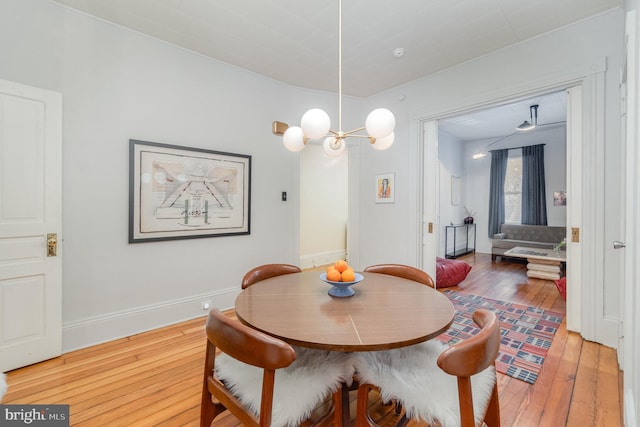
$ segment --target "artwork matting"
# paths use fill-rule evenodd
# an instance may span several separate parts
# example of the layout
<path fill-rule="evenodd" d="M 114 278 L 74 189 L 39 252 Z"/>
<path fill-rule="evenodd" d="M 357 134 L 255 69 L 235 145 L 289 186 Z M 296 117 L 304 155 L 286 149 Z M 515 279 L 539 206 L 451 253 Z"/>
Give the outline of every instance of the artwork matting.
<path fill-rule="evenodd" d="M 376 203 L 395 203 L 395 173 L 388 173 L 386 174 L 382 174 L 376 175 L 375 189 L 376 191 Z"/>
<path fill-rule="evenodd" d="M 251 156 L 203 149 L 136 140 L 130 140 L 129 215 L 129 243 L 250 234 Z"/>

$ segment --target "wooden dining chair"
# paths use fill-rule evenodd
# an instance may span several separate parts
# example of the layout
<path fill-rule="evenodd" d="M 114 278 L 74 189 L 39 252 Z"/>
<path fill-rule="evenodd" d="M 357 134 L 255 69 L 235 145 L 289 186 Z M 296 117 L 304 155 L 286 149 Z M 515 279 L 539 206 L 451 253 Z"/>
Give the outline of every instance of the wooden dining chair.
<path fill-rule="evenodd" d="M 365 268 L 364 271 L 369 272 L 385 274 L 408 279 L 424 284 L 433 288 L 435 288 L 435 283 L 429 274 L 417 268 L 411 266 L 400 264 L 377 264 Z"/>
<path fill-rule="evenodd" d="M 383 400 L 398 399 L 405 411 L 398 425 L 406 425 L 412 417 L 430 423 L 438 422 L 444 427 L 450 426 L 473 427 L 485 424 L 489 427 L 500 427 L 500 415 L 495 364 L 500 344 L 500 334 L 499 321 L 494 312 L 478 309 L 473 315 L 473 321 L 481 327 L 480 332 L 474 336 L 449 347 L 436 340 L 398 349 L 379 352 L 358 353 L 355 357 L 356 374 L 359 384 L 357 400 L 357 427 L 375 425 L 368 411 L 367 401 L 369 392 L 374 387 L 379 389 Z"/>
<path fill-rule="evenodd" d="M 370 272 L 391 275 L 397 277 L 405 278 L 411 280 L 421 283 L 435 289 L 435 283 L 429 274 L 417 268 L 408 265 L 400 264 L 377 264 L 369 266 L 364 269 L 365 272 Z M 402 409 L 401 403 L 395 400 L 395 410 L 396 414 L 400 414 Z"/>
<path fill-rule="evenodd" d="M 287 264 L 265 264 L 253 268 L 246 273 L 243 277 L 241 287 L 245 289 L 253 284 L 266 279 L 286 274 L 297 273 L 302 271 L 298 266 Z"/>
<path fill-rule="evenodd" d="M 205 327 L 207 340 L 201 408 L 200 427 L 208 427 L 218 415 L 228 410 L 246 426 L 324 426 L 335 422 L 338 426 L 342 417 L 342 384 L 351 380 L 354 372 L 352 361 L 346 354 L 318 350 L 312 351 L 296 350 L 285 342 L 260 332 L 224 315 L 217 309 L 212 309 L 209 314 Z M 311 414 L 316 415 L 316 409 L 324 405 L 329 408 L 312 421 Z"/>

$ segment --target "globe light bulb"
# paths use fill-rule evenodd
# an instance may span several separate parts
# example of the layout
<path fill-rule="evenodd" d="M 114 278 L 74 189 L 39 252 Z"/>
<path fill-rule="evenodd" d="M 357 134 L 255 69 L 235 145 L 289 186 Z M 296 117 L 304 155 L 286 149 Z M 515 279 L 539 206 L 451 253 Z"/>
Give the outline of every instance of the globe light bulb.
<path fill-rule="evenodd" d="M 326 137 L 323 143 L 323 148 L 328 157 L 337 157 L 341 156 L 344 151 L 345 151 L 346 145 L 342 139 L 337 139 L 334 137 Z"/>
<path fill-rule="evenodd" d="M 305 143 L 303 130 L 300 127 L 292 126 L 285 131 L 283 135 L 283 143 L 287 149 L 293 152 L 298 152 L 305 148 Z"/>
<path fill-rule="evenodd" d="M 367 133 L 377 139 L 381 139 L 389 135 L 395 129 L 395 118 L 392 112 L 384 108 L 379 108 L 372 111 L 366 118 L 365 125 Z"/>
<path fill-rule="evenodd" d="M 374 149 L 382 151 L 387 149 L 393 144 L 395 137 L 394 132 L 391 132 L 390 134 L 382 138 L 378 139 L 376 139 L 374 143 L 372 145 Z"/>
<path fill-rule="evenodd" d="M 318 140 L 326 136 L 330 128 L 330 119 L 328 115 L 325 111 L 316 108 L 308 111 L 303 115 L 301 122 L 301 127 L 305 135 L 310 139 Z"/>

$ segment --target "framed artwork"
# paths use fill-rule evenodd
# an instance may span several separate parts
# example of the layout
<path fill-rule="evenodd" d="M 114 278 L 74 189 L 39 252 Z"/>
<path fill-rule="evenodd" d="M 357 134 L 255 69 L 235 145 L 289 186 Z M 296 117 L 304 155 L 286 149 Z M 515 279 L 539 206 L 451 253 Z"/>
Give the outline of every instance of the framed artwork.
<path fill-rule="evenodd" d="M 250 212 L 251 156 L 135 140 L 130 140 L 129 215 L 129 243 L 250 234 Z"/>
<path fill-rule="evenodd" d="M 376 203 L 395 203 L 395 173 L 390 173 L 388 174 L 384 174 L 376 175 Z"/>
<path fill-rule="evenodd" d="M 460 178 L 459 176 L 451 175 L 451 205 L 454 206 L 458 206 L 460 203 L 461 185 Z"/>
<path fill-rule="evenodd" d="M 553 202 L 554 206 L 566 206 L 566 192 L 564 191 L 554 191 L 553 194 Z"/>

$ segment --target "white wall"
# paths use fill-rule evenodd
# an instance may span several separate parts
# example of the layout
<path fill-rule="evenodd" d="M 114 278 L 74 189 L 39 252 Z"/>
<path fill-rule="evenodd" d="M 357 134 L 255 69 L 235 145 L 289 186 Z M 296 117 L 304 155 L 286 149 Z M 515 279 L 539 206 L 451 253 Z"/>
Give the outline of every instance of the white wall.
<path fill-rule="evenodd" d="M 553 206 L 553 191 L 566 191 L 566 128 L 564 125 L 551 128 L 540 128 L 530 133 L 517 134 L 490 147 L 490 149 L 502 149 L 540 144 L 545 144 L 545 179 L 548 226 L 566 226 L 566 206 Z M 465 165 L 464 187 L 466 191 L 467 208 L 479 212 L 476 216 L 477 238 L 477 251 L 483 253 L 491 253 L 491 240 L 488 234 L 488 217 L 491 155 L 478 159 L 472 159 L 472 155 L 478 150 L 482 150 L 495 139 L 471 141 L 465 145 L 466 151 L 464 155 Z"/>
<path fill-rule="evenodd" d="M 63 255 L 64 351 L 204 314 L 199 308 L 202 299 L 210 299 L 220 308 L 232 307 L 242 274 L 251 267 L 264 262 L 295 262 L 298 258 L 298 155 L 286 151 L 270 130 L 273 119 L 297 124 L 303 111 L 318 106 L 336 118 L 336 95 L 293 88 L 175 47 L 42 0 L 0 1 L 0 78 L 60 92 L 63 96 L 63 238 L 60 249 Z M 593 172 L 603 181 L 608 206 L 620 206 L 620 181 L 607 178 L 620 169 L 618 72 L 621 60 L 623 19 L 621 11 L 613 11 L 385 92 L 364 101 L 345 97 L 343 124 L 347 130 L 361 126 L 368 111 L 380 105 L 391 109 L 397 117 L 396 142 L 389 150 L 381 152 L 362 146 L 356 180 L 360 184 L 358 226 L 359 267 L 380 262 L 418 263 L 420 236 L 417 191 L 421 179 L 417 174 L 417 119 L 462 107 L 473 108 L 516 91 L 522 84 L 570 70 L 582 69 L 603 58 L 607 59 L 605 112 L 606 170 Z M 131 138 L 252 155 L 252 218 L 251 235 L 127 245 L 128 201 L 128 142 Z M 376 173 L 396 173 L 395 204 L 376 204 L 372 187 Z M 607 301 L 618 301 L 620 277 L 613 254 L 606 253 Z M 613 218 L 604 222 L 606 242 L 618 237 L 620 226 Z M 289 191 L 289 202 L 280 202 L 280 191 Z M 607 306 L 607 315 L 617 317 L 616 307 Z M 380 231 L 380 222 L 389 225 Z"/>
<path fill-rule="evenodd" d="M 232 307 L 244 273 L 255 265 L 272 262 L 298 263 L 298 154 L 288 152 L 270 130 L 273 119 L 298 124 L 302 113 L 312 107 L 324 108 L 333 117 L 337 108 L 335 95 L 293 88 L 68 9 L 46 0 L 0 1 L 0 78 L 60 92 L 63 98 L 63 236 L 59 251 L 63 257 L 63 347 L 65 351 L 205 314 L 199 304 L 206 299 L 222 309 Z M 128 244 L 128 142 L 129 138 L 252 155 L 251 235 L 133 244 Z M 360 100 L 345 98 L 345 108 L 361 110 Z M 288 191 L 289 201 L 280 202 L 282 191 Z"/>
<path fill-rule="evenodd" d="M 421 234 L 417 232 L 418 214 L 412 211 L 415 203 L 415 188 L 420 182 L 415 176 L 419 159 L 416 151 L 419 138 L 418 119 L 436 117 L 436 113 L 471 110 L 483 107 L 488 103 L 510 100 L 506 97 L 539 81 L 545 81 L 551 76 L 587 69 L 601 59 L 606 57 L 605 88 L 607 96 L 602 107 L 605 111 L 605 126 L 609 167 L 612 172 L 619 170 L 620 155 L 619 96 L 618 80 L 621 61 L 622 32 L 624 23 L 622 10 L 611 11 L 484 56 L 466 63 L 389 90 L 368 99 L 369 109 L 379 106 L 389 108 L 396 116 L 396 142 L 389 150 L 380 152 L 363 148 L 360 172 L 361 192 L 360 205 L 367 214 L 360 217 L 361 230 L 373 229 L 376 223 L 383 222 L 398 224 L 393 233 L 383 236 L 373 233 L 360 233 L 361 263 L 365 265 L 382 262 L 402 262 L 416 265 L 419 258 L 416 253 Z M 383 209 L 376 205 L 366 191 L 366 183 L 382 170 L 396 172 L 397 196 L 393 209 Z M 610 206 L 619 206 L 619 182 L 606 181 L 607 195 Z M 619 228 L 619 221 L 609 221 L 606 226 Z M 606 171 L 597 171 L 602 180 L 606 179 Z M 608 230 L 606 234 L 615 234 L 615 230 Z M 563 89 L 557 86 L 548 90 Z"/>
<path fill-rule="evenodd" d="M 615 9 L 608 12 L 476 59 L 376 95 L 367 100 L 369 107 L 385 106 L 396 114 L 396 142 L 386 153 L 362 149 L 360 180 L 362 190 L 375 174 L 382 170 L 396 172 L 397 196 L 395 205 L 390 209 L 384 209 L 374 204 L 366 191 L 361 192 L 360 202 L 361 212 L 367 213 L 360 216 L 360 261 L 362 265 L 384 262 L 400 262 L 415 265 L 421 265 L 421 228 L 419 163 L 420 164 L 421 119 L 432 119 L 485 106 L 489 103 L 505 102 L 517 96 L 526 97 L 535 91 L 564 89 L 557 86 L 550 87 L 548 82 L 561 81 L 565 88 L 572 83 L 567 76 L 585 76 L 598 71 L 606 63 L 602 81 L 604 98 L 597 104 L 603 115 L 602 123 L 585 123 L 585 133 L 602 129 L 605 144 L 603 170 L 593 170 L 593 178 L 604 195 L 602 227 L 590 241 L 602 245 L 605 251 L 603 259 L 586 259 L 586 263 L 602 263 L 604 272 L 595 288 L 605 301 L 604 313 L 607 319 L 619 319 L 619 287 L 622 280 L 619 264 L 621 255 L 611 250 L 610 243 L 623 233 L 619 219 L 622 197 L 620 182 L 620 172 L 623 168 L 620 132 L 620 99 L 619 82 L 624 23 L 623 10 Z M 381 222 L 397 226 L 382 235 L 368 232 Z"/>
<path fill-rule="evenodd" d="M 465 152 L 463 142 L 452 136 L 444 132 L 440 131 L 438 136 L 439 180 L 441 189 L 439 200 L 439 215 L 440 239 L 438 251 L 438 256 L 445 258 L 445 226 L 451 224 L 462 224 L 466 215 L 464 207 L 467 204 L 465 200 L 465 178 L 466 173 L 464 160 Z M 460 177 L 460 203 L 456 206 L 452 205 L 451 190 L 451 175 Z M 453 249 L 449 241 L 450 249 Z"/>

